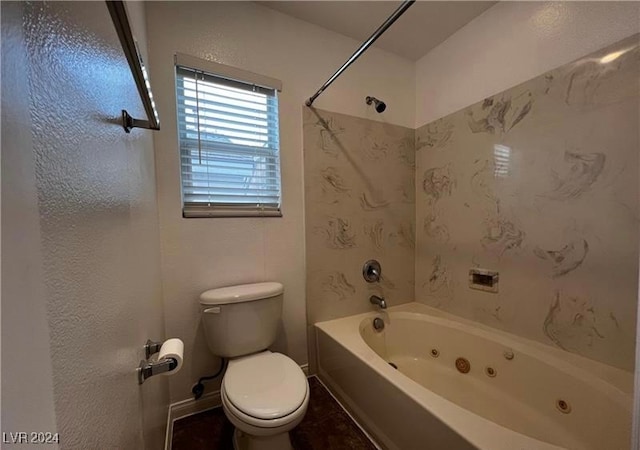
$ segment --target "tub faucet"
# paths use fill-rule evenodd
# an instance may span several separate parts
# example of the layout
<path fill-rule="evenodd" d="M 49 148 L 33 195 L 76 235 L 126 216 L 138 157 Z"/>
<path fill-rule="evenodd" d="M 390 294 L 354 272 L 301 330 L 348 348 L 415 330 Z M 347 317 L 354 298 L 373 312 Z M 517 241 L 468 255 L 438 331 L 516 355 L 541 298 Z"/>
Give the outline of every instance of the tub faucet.
<path fill-rule="evenodd" d="M 377 305 L 382 309 L 386 309 L 387 307 L 385 299 L 377 296 L 376 295 L 372 295 L 370 298 L 370 303 L 373 304 Z"/>

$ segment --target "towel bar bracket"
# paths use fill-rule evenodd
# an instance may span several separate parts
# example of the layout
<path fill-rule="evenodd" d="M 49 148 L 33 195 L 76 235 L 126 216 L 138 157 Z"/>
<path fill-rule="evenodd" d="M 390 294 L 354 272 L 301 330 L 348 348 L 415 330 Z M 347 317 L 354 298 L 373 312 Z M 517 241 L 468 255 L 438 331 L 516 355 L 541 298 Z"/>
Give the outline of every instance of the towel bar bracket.
<path fill-rule="evenodd" d="M 142 120 L 133 118 L 126 110 L 122 110 L 122 125 L 126 133 L 130 133 L 133 128 L 141 128 L 155 130 L 159 130 L 159 127 L 155 127 L 147 120 Z"/>

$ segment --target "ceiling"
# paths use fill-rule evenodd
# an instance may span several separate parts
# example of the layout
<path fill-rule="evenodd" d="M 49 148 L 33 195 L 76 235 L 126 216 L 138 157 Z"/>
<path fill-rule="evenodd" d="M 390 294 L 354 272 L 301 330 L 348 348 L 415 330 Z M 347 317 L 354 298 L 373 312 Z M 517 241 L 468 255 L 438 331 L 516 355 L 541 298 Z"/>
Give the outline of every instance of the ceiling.
<path fill-rule="evenodd" d="M 377 40 L 374 46 L 415 61 L 423 56 L 496 2 L 492 1 L 417 1 Z M 259 1 L 260 4 L 297 18 L 364 42 L 400 5 L 401 1 L 308 1 Z"/>

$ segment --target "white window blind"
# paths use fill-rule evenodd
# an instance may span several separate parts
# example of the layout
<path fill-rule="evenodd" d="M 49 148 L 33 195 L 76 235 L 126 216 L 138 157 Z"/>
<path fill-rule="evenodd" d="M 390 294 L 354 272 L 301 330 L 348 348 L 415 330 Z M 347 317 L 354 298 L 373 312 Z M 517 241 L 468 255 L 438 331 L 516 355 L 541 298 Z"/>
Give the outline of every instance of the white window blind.
<path fill-rule="evenodd" d="M 176 64 L 176 85 L 183 207 L 183 217 L 194 217 L 281 216 L 280 206 L 281 196 L 279 150 L 278 103 L 277 90 L 227 78 Z"/>

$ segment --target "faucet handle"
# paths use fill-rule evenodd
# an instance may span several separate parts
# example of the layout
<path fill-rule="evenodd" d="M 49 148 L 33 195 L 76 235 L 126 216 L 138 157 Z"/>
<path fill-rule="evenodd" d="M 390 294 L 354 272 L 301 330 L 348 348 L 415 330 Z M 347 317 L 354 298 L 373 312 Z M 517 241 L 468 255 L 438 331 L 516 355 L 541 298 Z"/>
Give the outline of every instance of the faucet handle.
<path fill-rule="evenodd" d="M 376 282 L 380 281 L 381 273 L 381 266 L 379 262 L 375 260 L 370 260 L 364 263 L 363 270 L 363 276 L 366 281 L 370 283 Z"/>

